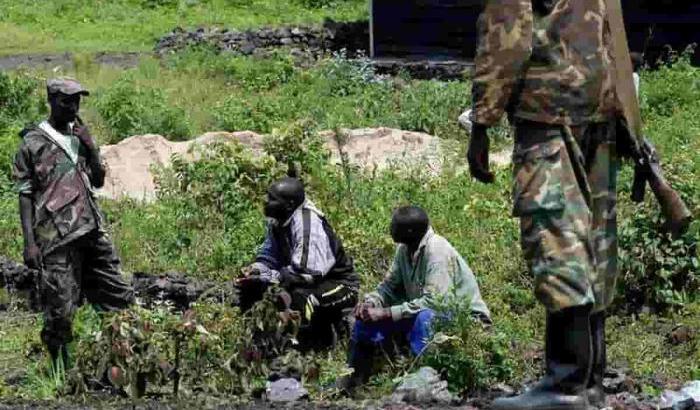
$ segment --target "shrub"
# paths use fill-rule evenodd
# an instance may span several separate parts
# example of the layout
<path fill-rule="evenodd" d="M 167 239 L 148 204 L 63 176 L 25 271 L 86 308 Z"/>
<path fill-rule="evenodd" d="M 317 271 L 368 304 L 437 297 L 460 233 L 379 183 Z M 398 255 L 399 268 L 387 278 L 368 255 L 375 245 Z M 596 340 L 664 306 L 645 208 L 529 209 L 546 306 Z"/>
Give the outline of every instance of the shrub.
<path fill-rule="evenodd" d="M 180 140 L 187 139 L 191 133 L 190 125 L 183 109 L 169 105 L 165 94 L 161 89 L 145 88 L 136 83 L 130 74 L 121 78 L 108 89 L 99 92 L 95 103 L 98 111 L 109 128 L 111 136 L 108 142 L 115 143 L 131 135 L 150 133 L 158 133 L 173 139 Z"/>
<path fill-rule="evenodd" d="M 337 0 L 292 0 L 296 3 L 306 8 L 311 8 L 309 9 L 328 7 L 333 5 L 339 1 Z"/>
<path fill-rule="evenodd" d="M 327 83 L 329 94 L 334 96 L 343 97 L 359 93 L 370 84 L 376 83 L 380 83 L 388 81 L 387 77 L 377 75 L 371 60 L 361 55 L 357 58 L 353 59 L 348 59 L 346 50 L 342 50 L 333 54 L 332 58 L 327 59 L 322 62 L 317 70 L 316 74 L 321 79 Z"/>
<path fill-rule="evenodd" d="M 698 256 L 697 244 L 700 239 L 700 231 L 696 227 L 680 239 L 672 240 L 669 235 L 661 233 L 662 219 L 658 212 L 650 210 L 649 205 L 645 205 L 627 218 L 621 219 L 619 231 L 619 268 L 621 275 L 619 282 L 620 299 L 618 303 L 623 303 L 625 308 L 637 312 L 646 307 L 659 311 L 669 308 L 678 308 L 695 299 L 700 289 L 700 260 Z"/>
<path fill-rule="evenodd" d="M 471 100 L 470 89 L 462 82 L 443 82 L 429 81 L 414 82 L 400 94 L 398 121 L 401 129 L 425 132 L 445 138 L 453 138 L 464 134 L 457 122 L 458 116 L 469 107 Z"/>
<path fill-rule="evenodd" d="M 263 300 L 244 316 L 226 303 L 200 301 L 184 313 L 175 312 L 169 305 L 161 305 L 151 309 L 144 309 L 137 306 L 121 312 L 107 315 L 102 323 L 94 312 L 84 309 L 76 323 L 78 338 L 76 349 L 76 364 L 69 376 L 70 386 L 80 392 L 86 390 L 85 380 L 99 380 L 106 374 L 113 385 L 123 388 L 131 397 L 140 397 L 146 392 L 145 381 L 158 387 L 170 385 L 175 395 L 178 391 L 235 394 L 249 393 L 256 387 L 261 387 L 274 356 L 284 356 L 289 363 L 296 354 L 287 352 L 298 327 L 299 318 L 278 318 L 273 291 L 268 291 Z M 304 365 L 304 361 L 297 359 L 294 363 L 301 369 Z M 80 326 L 81 321 L 86 321 L 88 326 Z"/>
<path fill-rule="evenodd" d="M 261 133 L 269 133 L 273 128 L 287 119 L 286 110 L 294 109 L 288 105 L 284 105 L 280 98 L 275 97 L 257 96 L 253 96 L 248 98 L 237 96 L 231 96 L 226 99 L 215 107 L 213 115 L 217 126 L 226 130 L 235 131 L 249 130 Z"/>
<path fill-rule="evenodd" d="M 24 126 L 27 122 L 36 121 L 40 116 L 46 112 L 46 105 L 44 97 L 39 96 L 38 91 L 40 88 L 38 79 L 25 75 L 11 76 L 4 72 L 0 72 L 0 129 L 15 125 Z"/>
<path fill-rule="evenodd" d="M 449 320 L 443 319 L 435 319 L 434 330 L 435 334 L 427 348 L 422 359 L 423 363 L 436 369 L 448 383 L 449 389 L 461 393 L 471 393 L 492 386 L 496 383 L 510 381 L 514 374 L 515 364 L 511 355 L 506 335 L 498 330 L 488 330 L 478 321 L 472 318 L 467 306 L 453 302 L 441 302 L 442 306 L 437 310 L 449 315 Z"/>
<path fill-rule="evenodd" d="M 222 70 L 227 78 L 241 85 L 245 89 L 251 91 L 266 91 L 279 86 L 288 82 L 294 77 L 295 73 L 294 61 L 291 56 L 287 54 L 277 53 L 271 57 L 261 58 L 256 58 L 236 57 L 227 61 Z"/>
<path fill-rule="evenodd" d="M 315 130 L 315 123 L 309 120 L 299 120 L 282 129 L 275 129 L 271 135 L 264 138 L 264 150 L 271 155 L 281 164 L 286 164 L 287 168 L 291 169 L 298 165 L 304 169 L 314 169 L 325 164 L 329 157 L 329 153 L 324 146 L 324 141 Z"/>
<path fill-rule="evenodd" d="M 186 198 L 178 203 L 186 207 L 181 210 L 185 217 L 197 219 L 202 217 L 208 209 L 224 215 L 225 227 L 234 227 L 246 211 L 254 209 L 270 183 L 282 173 L 274 158 L 269 156 L 257 156 L 238 143 L 218 143 L 197 148 L 195 155 L 199 157 L 196 161 L 188 161 L 176 155 L 171 166 L 174 180 L 160 179 L 158 183 L 158 193 L 160 198 Z"/>
<path fill-rule="evenodd" d="M 678 56 L 674 57 L 669 64 L 662 66 L 657 70 L 644 73 L 642 85 L 643 95 L 641 107 L 645 114 L 653 114 L 663 116 L 667 116 L 686 109 L 697 110 L 697 104 L 700 97 L 700 69 L 691 65 L 692 48 Z"/>

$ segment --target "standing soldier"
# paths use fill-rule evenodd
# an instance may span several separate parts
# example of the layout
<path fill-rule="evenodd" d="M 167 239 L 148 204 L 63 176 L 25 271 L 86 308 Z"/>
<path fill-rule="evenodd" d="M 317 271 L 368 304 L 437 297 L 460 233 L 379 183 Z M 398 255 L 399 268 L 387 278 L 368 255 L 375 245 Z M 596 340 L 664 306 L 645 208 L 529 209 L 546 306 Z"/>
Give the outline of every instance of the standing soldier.
<path fill-rule="evenodd" d="M 487 129 L 507 113 L 515 129 L 515 144 L 513 156 L 513 215 L 520 218 L 522 251 L 534 278 L 535 295 L 547 310 L 545 345 L 546 353 L 546 374 L 540 382 L 518 397 L 496 399 L 493 409 L 583 409 L 603 402 L 602 378 L 605 366 L 605 310 L 613 298 L 617 270 L 616 211 L 616 176 L 618 165 L 615 130 L 617 105 L 613 71 L 611 34 L 606 13 L 606 0 L 487 0 L 478 22 L 479 40 L 473 86 L 472 137 L 467 155 L 472 175 L 482 182 L 493 183 L 494 177 L 489 169 Z"/>
<path fill-rule="evenodd" d="M 104 229 L 104 221 L 94 197 L 93 189 L 104 185 L 105 169 L 100 159 L 99 150 L 89 130 L 78 117 L 81 98 L 90 94 L 75 79 L 60 78 L 47 81 L 48 100 L 51 110 L 50 119 L 23 131 L 23 140 L 14 162 L 14 174 L 19 194 L 20 217 L 24 238 L 24 259 L 27 266 L 40 272 L 39 291 L 44 314 L 44 325 L 41 336 L 51 355 L 54 365 L 60 359 L 67 365 L 67 345 L 72 339 L 72 318 L 83 296 L 103 310 L 115 310 L 127 307 L 133 300 L 133 291 L 120 274 L 120 262 L 110 239 Z"/>

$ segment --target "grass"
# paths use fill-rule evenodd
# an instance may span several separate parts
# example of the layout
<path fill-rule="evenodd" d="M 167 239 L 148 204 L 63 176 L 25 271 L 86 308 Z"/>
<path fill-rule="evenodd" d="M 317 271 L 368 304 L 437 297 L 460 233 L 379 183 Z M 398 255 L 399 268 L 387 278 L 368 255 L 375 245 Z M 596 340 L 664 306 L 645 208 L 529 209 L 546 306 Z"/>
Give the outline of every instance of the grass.
<path fill-rule="evenodd" d="M 162 134 L 171 139 L 183 139 L 182 135 L 175 135 L 172 126 L 144 128 L 134 124 L 153 123 L 164 117 L 161 100 L 147 97 L 155 94 L 162 95 L 165 105 L 176 112 L 169 116 L 179 120 L 178 133 L 188 133 L 193 137 L 212 130 L 240 131 L 244 129 L 266 134 L 300 118 L 311 118 L 323 129 L 342 127 L 369 127 L 384 126 L 426 132 L 448 139 L 464 139 L 465 134 L 454 120 L 470 102 L 470 87 L 468 82 L 447 82 L 416 80 L 405 78 L 388 79 L 377 75 L 366 63 L 350 63 L 340 55 L 327 57 L 306 69 L 299 68 L 292 57 L 283 51 L 264 58 L 218 55 L 208 50 L 195 49 L 161 60 L 143 56 L 137 68 L 126 70 L 97 65 L 86 55 L 76 57 L 75 68 L 59 74 L 76 76 L 94 93 L 85 100 L 83 115 L 102 142 L 116 142 L 128 136 L 147 132 Z M 52 70 L 33 70 L 34 75 L 44 79 L 58 74 Z M 501 136 L 508 131 L 504 128 L 498 128 Z M 116 94 L 117 84 L 122 91 Z M 502 147 L 503 137 L 497 141 Z"/>
<path fill-rule="evenodd" d="M 0 55 L 23 53 L 58 52 L 137 51 L 151 51 L 157 39 L 178 26 L 189 28 L 204 26 L 215 26 L 241 30 L 262 26 L 288 24 L 318 24 L 328 17 L 338 20 L 352 20 L 366 17 L 368 8 L 366 0 L 341 0 L 328 7 L 316 8 L 303 7 L 303 2 L 272 0 L 202 0 L 160 1 L 138 0 L 99 0 L 87 2 L 76 0 L 0 0 Z M 149 8 L 149 4 L 166 4 Z"/>
<path fill-rule="evenodd" d="M 84 108 L 86 117 L 103 142 L 124 137 L 108 121 L 116 110 L 99 108 L 97 102 L 110 92 L 116 81 L 129 76 L 133 88 L 161 89 L 168 104 L 185 110 L 186 120 L 192 135 L 221 127 L 233 130 L 243 123 L 260 132 L 269 132 L 301 117 L 313 118 L 320 128 L 381 125 L 425 130 L 456 141 L 451 163 L 440 176 L 431 177 L 418 168 L 375 173 L 311 163 L 307 177 L 309 195 L 326 214 L 356 262 L 364 291 L 374 288 L 385 272 L 393 252 L 388 226 L 391 210 L 399 204 L 418 203 L 428 211 L 437 232 L 447 237 L 464 256 L 477 275 L 483 295 L 493 313 L 497 331 L 507 339 L 513 374 L 507 381 L 514 384 L 536 376 L 540 368 L 534 354 L 542 349 L 543 311 L 532 296 L 532 284 L 520 255 L 517 220 L 510 218 L 510 170 L 499 168 L 495 185 L 478 184 L 463 171 L 464 139 L 455 124 L 456 115 L 468 104 L 469 84 L 380 78 L 361 64 L 330 58 L 306 70 L 295 67 L 284 53 L 261 60 L 245 57 L 216 56 L 205 50 L 191 50 L 163 62 L 146 58 L 131 72 L 95 66 L 88 57 L 78 59 L 76 75 L 96 92 Z M 127 272 L 144 271 L 151 272 L 182 271 L 195 278 L 230 280 L 253 256 L 264 230 L 260 206 L 264 188 L 261 181 L 275 170 L 252 172 L 243 154 L 197 165 L 200 184 L 185 192 L 171 191 L 153 203 L 101 201 L 117 246 Z M 642 75 L 643 107 L 647 131 L 662 153 L 668 178 L 686 199 L 696 217 L 700 216 L 700 122 L 697 115 L 700 109 L 700 71 L 681 62 L 672 69 Z M 659 315 L 614 315 L 609 324 L 611 367 L 625 367 L 644 391 L 657 391 L 660 384 L 674 385 L 699 376 L 700 343 L 696 340 L 671 346 L 665 336 L 676 323 L 699 329 L 700 300 L 692 293 L 682 306 Z M 30 369 L 19 387 L 0 386 L 0 398 L 52 396 L 56 384 L 40 364 L 31 366 L 24 352 L 38 340 L 38 322 L 3 318 L 0 329 L 0 363 Z M 22 255 L 15 196 L 6 192 L 0 196 L 0 253 L 19 259 Z M 631 171 L 626 166 L 620 176 L 619 217 L 622 224 L 641 214 L 650 224 L 658 211 L 649 192 L 645 207 L 630 203 Z M 241 188 L 232 182 L 226 164 L 240 168 L 253 182 L 246 198 L 218 207 L 201 199 Z M 378 397 L 390 391 L 394 379 L 407 367 L 398 361 L 374 378 L 364 396 Z M 344 370 L 342 346 L 321 357 L 321 382 L 327 383 Z M 9 134 L 3 136 L 2 165 L 7 166 L 17 138 Z M 696 222 L 684 240 L 691 242 L 700 237 L 700 223 Z M 323 398 L 326 393 L 313 387 L 314 398 Z M 309 154 L 298 145 L 287 152 Z M 149 101 L 143 100 L 141 109 L 149 111 Z M 31 356 L 33 361 L 45 361 L 45 356 Z M 507 140 L 500 138 L 497 146 L 505 145 Z M 39 78 L 49 73 L 34 72 Z"/>

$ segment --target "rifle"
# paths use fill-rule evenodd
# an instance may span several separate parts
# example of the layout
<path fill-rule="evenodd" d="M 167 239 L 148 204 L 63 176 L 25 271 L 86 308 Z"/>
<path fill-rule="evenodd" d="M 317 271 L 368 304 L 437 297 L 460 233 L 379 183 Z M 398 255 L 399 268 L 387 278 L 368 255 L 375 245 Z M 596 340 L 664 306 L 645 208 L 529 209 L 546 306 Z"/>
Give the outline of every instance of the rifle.
<path fill-rule="evenodd" d="M 633 188 L 631 197 L 633 201 L 640 202 L 644 200 L 646 185 L 649 185 L 657 200 L 666 219 L 666 228 L 675 238 L 685 233 L 692 219 L 692 215 L 678 193 L 674 190 L 663 176 L 659 156 L 651 142 L 643 136 L 641 114 L 633 81 L 632 66 L 620 0 L 606 0 L 609 27 L 618 28 L 612 30 L 613 50 L 613 57 L 615 65 L 615 81 L 617 95 L 623 114 L 618 123 L 618 140 L 624 143 L 623 151 L 627 151 L 635 163 Z"/>

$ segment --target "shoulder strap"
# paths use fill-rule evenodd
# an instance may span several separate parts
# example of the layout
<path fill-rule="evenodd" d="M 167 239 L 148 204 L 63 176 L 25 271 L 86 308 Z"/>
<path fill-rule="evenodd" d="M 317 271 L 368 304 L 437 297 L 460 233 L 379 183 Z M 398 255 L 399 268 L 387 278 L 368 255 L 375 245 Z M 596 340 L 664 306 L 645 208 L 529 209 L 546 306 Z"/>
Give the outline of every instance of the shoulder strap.
<path fill-rule="evenodd" d="M 311 211 L 304 208 L 302 211 L 303 237 L 301 267 L 306 270 L 308 264 L 309 244 L 310 240 L 311 220 Z"/>

